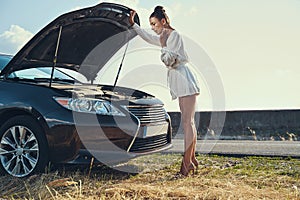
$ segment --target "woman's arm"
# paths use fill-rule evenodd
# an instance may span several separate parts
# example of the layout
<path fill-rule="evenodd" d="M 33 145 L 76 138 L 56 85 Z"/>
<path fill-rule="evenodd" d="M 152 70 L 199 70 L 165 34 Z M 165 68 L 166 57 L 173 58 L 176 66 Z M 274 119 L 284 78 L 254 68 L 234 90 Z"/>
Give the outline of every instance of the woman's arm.
<path fill-rule="evenodd" d="M 161 38 L 157 35 L 154 35 L 149 33 L 140 27 L 138 24 L 134 23 L 132 27 L 133 27 L 133 28 L 139 36 L 147 42 L 154 45 L 159 46 L 161 46 L 160 39 Z"/>
<path fill-rule="evenodd" d="M 133 28 L 139 36 L 147 42 L 154 45 L 161 46 L 160 41 L 160 40 L 159 36 L 151 34 L 144 30 L 137 24 L 134 21 L 134 17 L 136 14 L 136 10 L 135 12 L 134 10 L 130 12 L 129 21 Z"/>

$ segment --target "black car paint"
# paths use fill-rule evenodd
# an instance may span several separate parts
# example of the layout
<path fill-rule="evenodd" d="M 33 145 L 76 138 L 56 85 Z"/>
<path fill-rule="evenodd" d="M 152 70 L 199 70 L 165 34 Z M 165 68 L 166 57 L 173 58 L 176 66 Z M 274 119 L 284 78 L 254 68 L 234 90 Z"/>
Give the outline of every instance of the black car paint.
<path fill-rule="evenodd" d="M 133 120 L 135 119 L 132 115 L 119 106 L 128 104 L 132 105 L 141 105 L 162 104 L 159 100 L 152 97 L 148 99 L 138 99 L 142 97 L 146 97 L 146 93 L 134 91 L 138 95 L 136 100 L 129 101 L 125 100 L 113 103 L 115 105 L 119 104 L 118 108 L 128 115 L 123 117 L 97 115 L 99 124 L 90 124 L 89 117 L 94 117 L 90 114 L 86 113 L 76 113 L 76 115 L 82 115 L 81 119 L 86 121 L 74 122 L 74 112 L 62 107 L 58 103 L 54 101 L 53 97 L 72 97 L 74 93 L 54 88 L 50 88 L 46 86 L 27 83 L 23 83 L 12 81 L 1 81 L 0 88 L 1 93 L 0 106 L 0 123 L 2 123 L 8 118 L 20 113 L 33 116 L 33 118 L 37 119 L 45 131 L 45 133 L 50 144 L 49 149 L 52 155 L 50 155 L 50 159 L 55 162 L 64 162 L 73 159 L 82 147 L 76 129 L 81 126 L 80 122 L 84 126 L 95 127 L 99 127 L 99 125 L 104 129 L 107 127 L 114 128 L 116 133 L 118 133 L 120 138 L 124 138 L 124 143 L 122 147 L 125 151 L 128 146 L 128 133 L 135 133 L 136 131 L 138 122 Z M 126 133 L 118 128 L 114 118 L 119 118 L 118 122 L 124 121 L 124 124 L 128 124 Z M 134 90 L 118 87 L 121 91 L 130 91 L 129 94 Z M 111 89 L 114 87 L 109 86 L 105 86 L 105 89 Z M 111 136 L 102 137 L 104 141 Z M 58 154 L 63 151 L 65 154 Z M 93 88 L 98 86 L 89 86 Z M 45 101 L 38 97 L 42 97 Z M 118 90 L 114 88 L 115 92 Z M 136 99 L 131 96 L 130 98 Z M 11 88 L 8 91 L 7 88 Z"/>
<path fill-rule="evenodd" d="M 62 16 L 47 26 L 39 33 L 19 51 L 6 66 L 3 66 L 0 76 L 0 126 L 15 116 L 30 116 L 39 125 L 42 132 L 46 137 L 49 151 L 49 160 L 53 162 L 67 162 L 74 163 L 89 162 L 92 156 L 90 152 L 96 153 L 100 151 L 108 156 L 116 152 L 112 152 L 104 146 L 108 140 L 122 151 L 117 152 L 119 156 L 115 161 L 113 157 L 106 162 L 114 162 L 125 161 L 136 156 L 156 152 L 171 147 L 171 125 L 170 118 L 166 112 L 164 122 L 141 124 L 140 120 L 127 109 L 126 106 L 151 107 L 164 105 L 160 100 L 151 95 L 141 91 L 123 87 L 104 85 L 91 85 L 87 84 L 77 85 L 72 85 L 69 83 L 59 83 L 54 81 L 51 87 L 49 87 L 48 81 L 36 82 L 32 80 L 13 79 L 9 78 L 9 74 L 15 71 L 30 68 L 46 66 L 53 64 L 51 55 L 47 53 L 54 51 L 51 46 L 49 51 L 45 50 L 42 58 L 35 57 L 39 51 L 33 49 L 39 44 L 39 37 L 45 36 L 45 33 L 53 28 L 57 30 L 57 25 L 68 24 L 68 22 L 60 20 L 66 17 L 73 20 L 77 23 L 86 18 L 81 14 L 87 12 L 91 21 L 95 20 L 91 14 L 107 7 L 113 7 L 106 10 L 109 13 L 113 11 L 124 10 L 128 17 L 130 9 L 114 4 L 108 4 L 104 3 L 97 6 L 66 14 Z M 54 99 L 56 97 L 63 97 L 76 98 L 81 97 L 99 99 L 111 102 L 116 107 L 123 112 L 126 116 L 113 116 L 96 114 L 84 113 L 68 110 L 57 103 Z M 146 149 L 130 151 L 131 146 L 135 140 L 143 141 L 143 138 L 139 139 L 143 127 L 162 124 L 160 123 L 168 124 L 168 129 L 164 137 L 165 143 Z M 79 66 L 82 59 L 77 60 L 73 63 L 60 62 L 70 59 L 69 54 L 65 54 L 66 57 L 58 58 L 57 67 L 67 68 L 81 72 L 90 80 L 94 79 L 96 75 L 87 73 L 88 70 L 81 70 Z M 107 58 L 117 50 L 115 46 L 105 57 L 101 62 L 105 63 Z M 134 34 L 128 32 L 130 35 L 127 39 L 118 43 L 119 47 L 132 38 Z M 121 23 L 122 30 L 130 27 L 124 19 Z M 90 144 L 94 145 L 95 143 L 100 146 L 94 149 L 86 149 Z M 93 73 L 98 72 L 102 67 L 102 63 L 97 68 L 91 69 Z M 8 55 L 0 55 L 6 59 L 12 57 Z M 91 47 L 88 47 L 85 53 L 89 51 Z M 103 132 L 98 132 L 100 126 Z M 147 144 L 153 141 L 151 137 L 150 139 Z M 112 19 L 110 19 L 108 23 L 112 23 Z M 75 119 L 80 117 L 80 121 Z M 79 132 L 84 132 L 84 134 L 79 134 Z M 83 156 L 88 159 L 82 159 Z"/>

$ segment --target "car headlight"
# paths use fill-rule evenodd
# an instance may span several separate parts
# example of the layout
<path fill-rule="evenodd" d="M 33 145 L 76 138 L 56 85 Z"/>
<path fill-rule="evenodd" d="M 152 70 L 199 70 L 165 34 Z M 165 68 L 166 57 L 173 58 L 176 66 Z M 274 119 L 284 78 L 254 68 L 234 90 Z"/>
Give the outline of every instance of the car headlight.
<path fill-rule="evenodd" d="M 123 113 L 117 108 L 107 101 L 97 99 L 83 98 L 73 98 L 57 97 L 53 97 L 55 101 L 61 105 L 62 106 L 70 110 L 79 112 L 92 113 L 107 115 L 120 116 L 125 116 L 125 114 Z"/>

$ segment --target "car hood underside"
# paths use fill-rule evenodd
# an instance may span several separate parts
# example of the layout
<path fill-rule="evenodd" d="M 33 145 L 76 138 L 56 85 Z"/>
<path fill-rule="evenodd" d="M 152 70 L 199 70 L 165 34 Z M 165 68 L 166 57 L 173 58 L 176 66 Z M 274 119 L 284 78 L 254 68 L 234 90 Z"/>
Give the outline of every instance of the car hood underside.
<path fill-rule="evenodd" d="M 82 9 L 65 14 L 59 17 L 49 24 L 38 33 L 21 49 L 1 72 L 1 76 L 17 70 L 35 67 L 51 66 L 67 68 L 78 71 L 82 74 L 89 80 L 94 80 L 97 74 L 105 64 L 112 56 L 117 51 L 136 35 L 135 31 L 131 30 L 128 18 L 131 9 L 120 5 L 109 3 L 102 3 L 93 7 Z M 136 14 L 135 21 L 139 24 L 138 16 Z"/>

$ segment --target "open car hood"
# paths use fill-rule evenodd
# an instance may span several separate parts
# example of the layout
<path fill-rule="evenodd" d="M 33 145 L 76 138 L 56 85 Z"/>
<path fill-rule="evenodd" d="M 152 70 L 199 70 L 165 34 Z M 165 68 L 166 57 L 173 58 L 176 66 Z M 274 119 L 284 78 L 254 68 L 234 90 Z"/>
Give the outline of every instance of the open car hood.
<path fill-rule="evenodd" d="M 49 24 L 39 32 L 19 51 L 2 71 L 0 75 L 8 74 L 14 71 L 24 69 L 36 67 L 51 67 L 53 66 L 66 68 L 78 71 L 82 74 L 89 80 L 94 80 L 97 74 L 109 59 L 123 46 L 137 34 L 131 29 L 128 18 L 130 14 L 131 9 L 121 5 L 109 3 L 102 3 L 92 7 L 86 8 L 68 13 L 60 16 Z M 139 24 L 139 19 L 136 14 L 135 22 Z"/>

